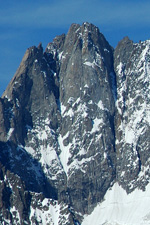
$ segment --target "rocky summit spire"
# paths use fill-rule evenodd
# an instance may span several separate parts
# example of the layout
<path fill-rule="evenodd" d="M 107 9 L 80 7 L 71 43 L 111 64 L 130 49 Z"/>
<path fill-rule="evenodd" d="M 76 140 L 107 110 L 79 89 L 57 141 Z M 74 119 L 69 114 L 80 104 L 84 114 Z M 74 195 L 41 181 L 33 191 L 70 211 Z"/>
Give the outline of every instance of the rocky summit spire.
<path fill-rule="evenodd" d="M 149 156 L 148 149 L 149 115 L 148 111 L 149 107 L 149 40 L 136 45 L 126 37 L 120 42 L 114 51 L 96 26 L 86 22 L 81 25 L 77 24 L 72 24 L 67 34 L 63 34 L 54 38 L 53 42 L 48 44 L 44 53 L 41 42 L 38 47 L 33 46 L 27 50 L 17 71 L 0 100 L 0 137 L 1 189 L 0 221 L 9 221 L 9 224 L 67 224 L 84 224 L 90 220 L 88 216 L 107 196 L 111 187 L 116 187 L 117 183 L 129 193 L 134 191 L 137 187 L 144 190 L 148 182 L 149 176 L 148 164 Z M 105 217 L 101 216 L 99 223 L 106 223 Z M 107 222 L 113 222 L 109 215 Z"/>

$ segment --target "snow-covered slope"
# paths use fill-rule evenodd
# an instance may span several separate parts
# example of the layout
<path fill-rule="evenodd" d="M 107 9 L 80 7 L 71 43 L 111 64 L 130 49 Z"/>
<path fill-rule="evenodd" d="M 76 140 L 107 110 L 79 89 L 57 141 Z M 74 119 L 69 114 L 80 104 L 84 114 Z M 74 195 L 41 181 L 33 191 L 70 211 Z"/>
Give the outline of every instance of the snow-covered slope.
<path fill-rule="evenodd" d="M 149 225 L 150 223 L 150 203 L 149 205 L 150 199 L 150 184 L 147 185 L 145 191 L 143 191 L 139 189 L 138 188 L 129 194 L 127 194 L 125 190 L 117 183 L 115 183 L 107 192 L 104 198 L 104 201 L 98 204 L 95 208 L 91 215 L 85 215 L 83 220 L 82 225 L 92 225 L 90 224 L 99 225 Z"/>

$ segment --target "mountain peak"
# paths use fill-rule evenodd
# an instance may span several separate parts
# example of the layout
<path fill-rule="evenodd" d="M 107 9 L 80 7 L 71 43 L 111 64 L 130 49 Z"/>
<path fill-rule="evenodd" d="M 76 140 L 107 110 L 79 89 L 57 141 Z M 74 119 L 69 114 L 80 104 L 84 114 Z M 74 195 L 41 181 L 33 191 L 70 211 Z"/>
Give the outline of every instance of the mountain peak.
<path fill-rule="evenodd" d="M 0 158 L 0 183 L 1 211 L 0 220 L 12 224 L 23 223 L 32 224 L 47 224 L 60 225 L 91 224 L 93 220 L 95 225 L 106 223 L 113 224 L 114 220 L 121 225 L 126 223 L 125 219 L 120 222 L 121 216 L 110 207 L 113 216 L 108 216 L 107 205 L 116 202 L 121 205 L 124 215 L 124 195 L 129 201 L 132 195 L 132 206 L 136 213 L 138 196 L 148 196 L 147 188 L 150 180 L 149 163 L 149 142 L 150 122 L 149 109 L 150 105 L 149 86 L 150 51 L 149 42 L 135 44 L 127 37 L 120 41 L 114 51 L 104 36 L 95 25 L 86 22 L 81 25 L 77 24 L 72 24 L 67 34 L 63 34 L 54 38 L 47 46 L 44 53 L 42 44 L 28 48 L 16 73 L 0 100 L 0 147 L 1 151 Z M 148 210 L 138 218 L 141 223 L 149 221 Z M 96 219 L 98 210 L 102 210 L 101 216 Z M 121 218 L 129 218 L 129 212 L 125 211 L 126 215 Z M 132 223 L 136 219 L 133 212 Z"/>

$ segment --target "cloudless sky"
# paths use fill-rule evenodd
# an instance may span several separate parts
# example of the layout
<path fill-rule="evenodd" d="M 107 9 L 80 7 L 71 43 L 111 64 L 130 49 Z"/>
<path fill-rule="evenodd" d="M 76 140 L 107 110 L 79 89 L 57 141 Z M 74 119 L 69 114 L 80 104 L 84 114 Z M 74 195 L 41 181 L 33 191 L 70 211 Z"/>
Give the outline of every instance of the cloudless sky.
<path fill-rule="evenodd" d="M 150 39 L 150 0 L 78 0 L 74 1 L 68 0 L 35 0 L 37 1 L 29 0 L 0 0 L 0 97 L 12 78 L 18 67 L 27 48 L 42 42 L 44 49 L 48 43 L 52 41 L 55 36 L 60 35 L 67 32 L 72 23 L 77 23 L 81 24 L 84 22 L 89 22 L 99 27 L 100 30 L 104 35 L 112 47 L 116 47 L 117 43 L 125 36 L 129 36 L 129 38 L 135 42 Z"/>

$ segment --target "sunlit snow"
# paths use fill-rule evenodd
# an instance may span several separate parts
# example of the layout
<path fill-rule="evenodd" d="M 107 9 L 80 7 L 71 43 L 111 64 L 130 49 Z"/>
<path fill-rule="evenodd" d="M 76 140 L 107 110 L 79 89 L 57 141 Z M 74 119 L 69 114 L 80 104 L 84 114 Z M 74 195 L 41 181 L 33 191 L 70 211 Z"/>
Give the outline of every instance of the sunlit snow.
<path fill-rule="evenodd" d="M 111 187 L 113 188 L 108 190 L 106 194 L 103 202 L 97 206 L 91 214 L 92 215 L 86 215 L 83 220 L 82 225 L 92 225 L 90 224 L 99 225 L 149 225 L 150 223 L 150 184 L 146 187 L 146 191 L 139 190 L 137 189 L 133 192 L 129 194 L 127 194 L 125 190 L 120 186 L 116 183 Z"/>
<path fill-rule="evenodd" d="M 91 131 L 91 133 L 93 133 L 97 131 L 99 131 L 100 125 L 104 124 L 103 123 L 103 119 L 101 119 L 95 118 L 93 121 L 93 127 Z"/>
<path fill-rule="evenodd" d="M 45 210 L 41 210 L 40 206 L 39 208 L 35 208 L 31 207 L 30 210 L 30 219 L 32 222 L 32 216 L 34 219 L 35 217 L 39 224 L 47 225 L 46 224 L 58 225 L 59 223 L 59 221 L 60 207 L 56 201 L 55 205 L 50 204 L 50 200 L 45 198 L 42 202 L 39 202 L 39 204 L 43 209 L 45 206 Z"/>
<path fill-rule="evenodd" d="M 61 135 L 58 137 L 58 141 L 60 149 L 61 149 L 61 153 L 59 157 L 60 157 L 60 160 L 62 164 L 64 170 L 67 175 L 68 172 L 68 165 L 67 165 L 69 157 L 71 156 L 69 151 L 71 146 L 71 142 L 69 145 L 65 146 L 63 142 L 66 137 L 67 139 L 68 134 L 68 132 L 63 138 Z"/>

